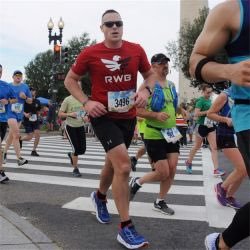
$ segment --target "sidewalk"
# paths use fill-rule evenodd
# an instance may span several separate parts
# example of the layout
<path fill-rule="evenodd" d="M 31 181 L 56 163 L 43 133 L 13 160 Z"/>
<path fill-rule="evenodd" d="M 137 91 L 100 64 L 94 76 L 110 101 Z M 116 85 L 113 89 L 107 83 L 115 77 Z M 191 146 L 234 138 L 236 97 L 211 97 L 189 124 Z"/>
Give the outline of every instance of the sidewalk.
<path fill-rule="evenodd" d="M 28 250 L 35 250 L 39 249 L 46 250 L 57 250 L 61 249 L 54 243 L 43 233 L 32 225 L 27 221 L 2 205 L 0 205 L 0 250 L 21 250 L 19 249 Z"/>

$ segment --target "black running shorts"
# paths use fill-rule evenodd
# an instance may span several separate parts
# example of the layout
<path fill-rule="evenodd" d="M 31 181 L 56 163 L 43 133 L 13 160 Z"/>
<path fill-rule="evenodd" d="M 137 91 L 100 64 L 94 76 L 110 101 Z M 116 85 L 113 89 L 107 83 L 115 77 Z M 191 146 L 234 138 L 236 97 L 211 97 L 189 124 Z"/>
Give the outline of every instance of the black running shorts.
<path fill-rule="evenodd" d="M 136 118 L 130 119 L 113 119 L 106 116 L 103 116 L 95 118 L 90 118 L 93 129 L 96 135 L 100 141 L 106 152 L 119 145 L 124 143 L 128 149 L 128 147 L 129 147 L 133 137 L 136 124 Z"/>
<path fill-rule="evenodd" d="M 6 134 L 7 128 L 7 122 L 0 122 L 0 137 L 2 142 Z"/>
<path fill-rule="evenodd" d="M 165 139 L 153 140 L 148 139 L 144 139 L 147 152 L 149 156 L 153 163 L 154 163 L 160 160 L 164 160 L 167 159 L 167 154 L 172 153 L 179 153 L 179 147 L 180 149 L 179 142 L 173 143 L 168 143 Z"/>
<path fill-rule="evenodd" d="M 197 128 L 196 126 L 197 131 L 200 136 L 201 137 L 203 138 L 208 136 L 209 133 L 215 131 L 216 127 L 215 126 L 211 127 L 208 127 L 204 125 L 197 124 Z"/>
<path fill-rule="evenodd" d="M 217 149 L 235 148 L 237 148 L 235 141 L 234 135 L 218 135 L 217 133 L 216 137 Z"/>

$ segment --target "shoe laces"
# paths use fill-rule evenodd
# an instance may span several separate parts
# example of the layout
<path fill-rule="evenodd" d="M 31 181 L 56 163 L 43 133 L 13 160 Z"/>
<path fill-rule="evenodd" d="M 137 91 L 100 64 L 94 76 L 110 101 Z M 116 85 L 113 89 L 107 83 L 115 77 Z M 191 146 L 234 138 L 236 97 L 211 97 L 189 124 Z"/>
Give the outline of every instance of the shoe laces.
<path fill-rule="evenodd" d="M 135 225 L 132 225 L 128 226 L 122 229 L 124 232 L 124 233 L 129 240 L 131 241 L 138 236 L 139 236 L 139 235 L 134 226 Z"/>
<path fill-rule="evenodd" d="M 109 213 L 108 212 L 106 204 L 107 203 L 107 199 L 103 200 L 98 199 L 98 202 L 100 206 L 100 211 L 102 215 L 105 214 Z"/>
<path fill-rule="evenodd" d="M 162 200 L 157 203 L 155 204 L 157 204 L 162 208 L 168 208 L 168 207 L 165 201 L 163 200 Z"/>

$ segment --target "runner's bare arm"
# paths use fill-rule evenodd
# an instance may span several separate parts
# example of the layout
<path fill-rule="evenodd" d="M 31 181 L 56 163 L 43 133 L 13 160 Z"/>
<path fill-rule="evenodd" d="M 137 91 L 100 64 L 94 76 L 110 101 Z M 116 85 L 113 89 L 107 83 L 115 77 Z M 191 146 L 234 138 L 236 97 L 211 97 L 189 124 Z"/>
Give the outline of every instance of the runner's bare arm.
<path fill-rule="evenodd" d="M 69 70 L 69 71 L 64 82 L 65 86 L 71 94 L 73 96 L 83 104 L 86 111 L 91 117 L 98 117 L 103 115 L 107 113 L 107 111 L 105 107 L 102 103 L 95 101 L 89 100 L 87 95 L 83 92 L 78 83 L 78 80 L 79 82 L 81 76 L 80 76 L 76 74 L 71 70 Z"/>
<path fill-rule="evenodd" d="M 70 69 L 66 77 L 64 82 L 65 86 L 67 89 L 72 95 L 73 96 L 82 103 L 85 103 L 88 99 L 88 98 L 83 92 L 78 83 L 78 82 L 80 79 L 82 77 L 76 74 Z"/>
<path fill-rule="evenodd" d="M 140 87 L 135 96 L 135 106 L 139 108 L 142 108 L 146 106 L 147 104 L 148 99 L 151 94 L 150 88 L 151 90 L 154 86 L 156 79 L 156 75 L 152 69 L 152 67 L 150 70 L 144 73 L 142 73 L 143 79 L 144 77 L 144 82 Z"/>
<path fill-rule="evenodd" d="M 137 108 L 137 116 L 149 119 L 153 119 L 164 122 L 166 120 L 170 117 L 169 116 L 167 113 L 163 112 L 156 112 L 147 110 L 143 108 Z"/>
<path fill-rule="evenodd" d="M 211 57 L 215 56 L 218 52 L 224 48 L 225 46 L 236 33 L 240 25 L 240 14 L 238 2 L 235 0 L 231 0 L 222 3 L 215 7 L 209 14 L 205 23 L 203 30 L 197 40 L 190 58 L 190 74 L 195 78 L 195 70 L 197 65 L 200 60 L 206 57 Z M 227 80 L 229 80 L 240 85 L 250 86 L 250 61 L 247 61 L 234 64 L 221 64 L 214 62 L 209 62 L 204 65 L 201 72 L 204 80 L 208 82 L 217 82 Z"/>
<path fill-rule="evenodd" d="M 210 108 L 207 112 L 207 116 L 208 118 L 217 122 L 220 122 L 230 124 L 232 120 L 231 118 L 224 116 L 219 115 L 218 112 L 222 109 L 225 104 L 227 100 L 227 96 L 226 94 L 222 92 L 215 100 Z"/>

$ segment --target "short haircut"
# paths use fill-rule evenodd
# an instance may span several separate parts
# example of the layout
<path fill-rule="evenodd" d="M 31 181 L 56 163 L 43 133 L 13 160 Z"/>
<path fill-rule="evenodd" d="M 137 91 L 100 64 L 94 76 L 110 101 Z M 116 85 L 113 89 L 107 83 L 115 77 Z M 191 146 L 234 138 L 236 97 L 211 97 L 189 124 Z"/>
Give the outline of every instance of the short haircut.
<path fill-rule="evenodd" d="M 107 10 L 103 13 L 102 18 L 107 14 L 110 13 L 115 13 L 120 14 L 118 12 L 112 9 L 109 9 Z"/>
<path fill-rule="evenodd" d="M 204 83 L 200 85 L 200 89 L 203 91 L 204 91 L 208 88 L 212 88 L 213 87 L 209 84 Z"/>

